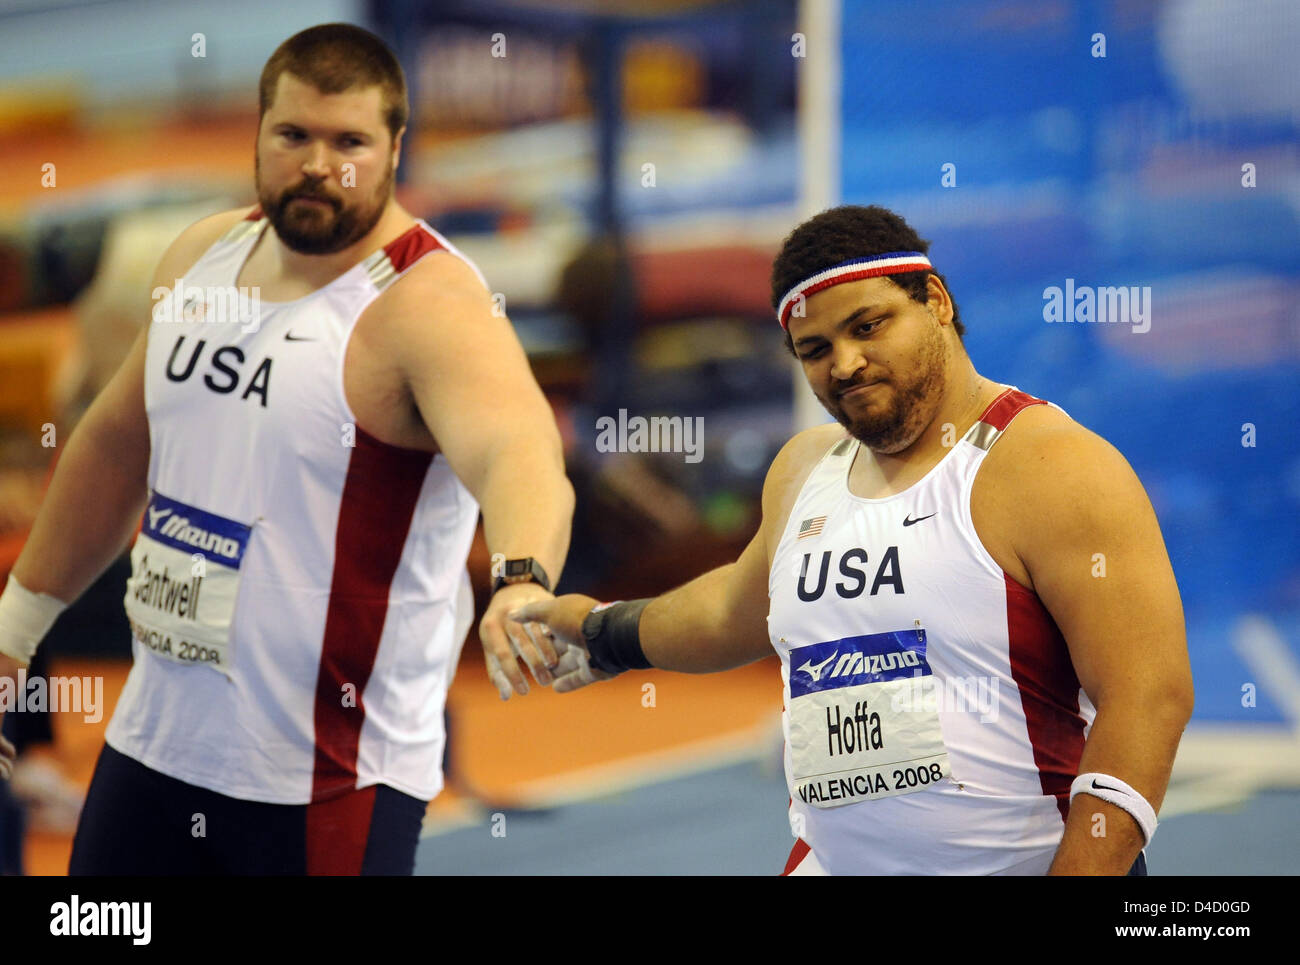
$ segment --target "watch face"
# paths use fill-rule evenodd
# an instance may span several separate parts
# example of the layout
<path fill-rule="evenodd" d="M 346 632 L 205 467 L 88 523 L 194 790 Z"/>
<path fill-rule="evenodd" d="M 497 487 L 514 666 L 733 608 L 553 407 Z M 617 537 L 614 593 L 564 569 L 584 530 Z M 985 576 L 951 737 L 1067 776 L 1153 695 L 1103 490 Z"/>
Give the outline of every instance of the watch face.
<path fill-rule="evenodd" d="M 529 559 L 511 560 L 506 560 L 504 574 L 508 577 L 512 577 L 528 575 L 531 573 L 531 565 L 532 561 L 530 557 Z"/>

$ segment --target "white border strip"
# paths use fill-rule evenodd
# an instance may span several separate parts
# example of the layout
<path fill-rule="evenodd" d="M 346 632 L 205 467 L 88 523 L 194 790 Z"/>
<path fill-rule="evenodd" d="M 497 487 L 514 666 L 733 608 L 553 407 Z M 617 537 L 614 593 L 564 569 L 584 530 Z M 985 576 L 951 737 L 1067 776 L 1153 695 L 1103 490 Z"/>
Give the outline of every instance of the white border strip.
<path fill-rule="evenodd" d="M 840 127 L 841 55 L 841 0 L 800 0 L 797 27 L 805 39 L 806 57 L 799 59 L 797 81 L 797 131 L 800 155 L 800 195 L 798 200 L 799 220 L 804 220 L 841 202 L 841 131 Z M 797 432 L 828 421 L 830 417 L 815 397 L 797 359 L 791 362 L 794 393 L 793 429 Z"/>

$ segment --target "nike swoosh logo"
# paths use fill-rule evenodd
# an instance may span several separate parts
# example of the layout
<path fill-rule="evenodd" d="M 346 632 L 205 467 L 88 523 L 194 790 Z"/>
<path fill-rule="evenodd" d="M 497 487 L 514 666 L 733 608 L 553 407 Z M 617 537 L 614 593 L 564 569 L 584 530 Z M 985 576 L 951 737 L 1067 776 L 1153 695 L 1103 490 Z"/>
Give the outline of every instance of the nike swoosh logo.
<path fill-rule="evenodd" d="M 291 332 L 287 332 L 284 337 L 285 340 L 290 341 L 312 341 L 316 340 L 315 338 L 307 337 L 294 336 Z"/>
<path fill-rule="evenodd" d="M 1099 789 L 1115 791 L 1120 791 L 1116 788 L 1098 784 L 1094 779 L 1092 782 L 1092 788 Z"/>
<path fill-rule="evenodd" d="M 908 513 L 908 517 L 903 522 L 903 526 L 909 526 L 932 517 L 938 513 L 914 519 Z"/>

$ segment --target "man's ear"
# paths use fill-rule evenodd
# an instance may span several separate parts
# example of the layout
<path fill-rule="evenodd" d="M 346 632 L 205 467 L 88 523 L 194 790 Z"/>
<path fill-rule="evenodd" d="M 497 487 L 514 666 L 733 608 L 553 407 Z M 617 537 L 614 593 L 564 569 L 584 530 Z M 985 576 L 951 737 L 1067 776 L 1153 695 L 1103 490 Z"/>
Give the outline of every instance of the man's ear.
<path fill-rule="evenodd" d="M 400 160 L 402 138 L 407 129 L 404 125 L 396 134 L 393 140 L 392 154 L 394 171 L 397 168 Z"/>
<path fill-rule="evenodd" d="M 951 298 L 943 283 L 936 274 L 932 273 L 927 278 L 927 306 L 935 313 L 938 318 L 946 324 L 951 324 L 953 316 L 953 310 Z"/>

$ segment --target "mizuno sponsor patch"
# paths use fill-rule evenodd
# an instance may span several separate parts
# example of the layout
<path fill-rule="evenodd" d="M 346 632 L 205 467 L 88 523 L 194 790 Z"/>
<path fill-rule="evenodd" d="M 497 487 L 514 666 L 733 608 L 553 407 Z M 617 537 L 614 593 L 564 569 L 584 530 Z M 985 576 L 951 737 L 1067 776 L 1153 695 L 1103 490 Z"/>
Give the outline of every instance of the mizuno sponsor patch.
<path fill-rule="evenodd" d="M 132 549 L 132 572 L 124 602 L 135 640 L 151 655 L 189 666 L 203 666 L 230 675 L 234 654 L 230 635 L 241 576 L 241 565 L 253 527 L 152 492 L 141 532 Z"/>
<path fill-rule="evenodd" d="M 239 569 L 250 532 L 249 526 L 160 495 L 153 493 L 145 515 L 143 532 L 157 542 L 186 553 L 201 553 L 232 568 Z"/>
<path fill-rule="evenodd" d="M 831 689 L 927 675 L 931 673 L 926 657 L 926 630 L 919 629 L 863 635 L 796 648 L 790 654 L 790 689 L 792 698 Z"/>
<path fill-rule="evenodd" d="M 903 710 L 897 703 L 898 692 L 912 687 L 916 680 L 933 680 L 927 657 L 927 632 L 918 624 L 912 629 L 862 635 L 792 648 L 789 659 L 788 741 L 792 798 L 820 810 L 879 798 L 918 793 L 946 781 L 951 770 L 937 713 L 931 709 Z"/>

